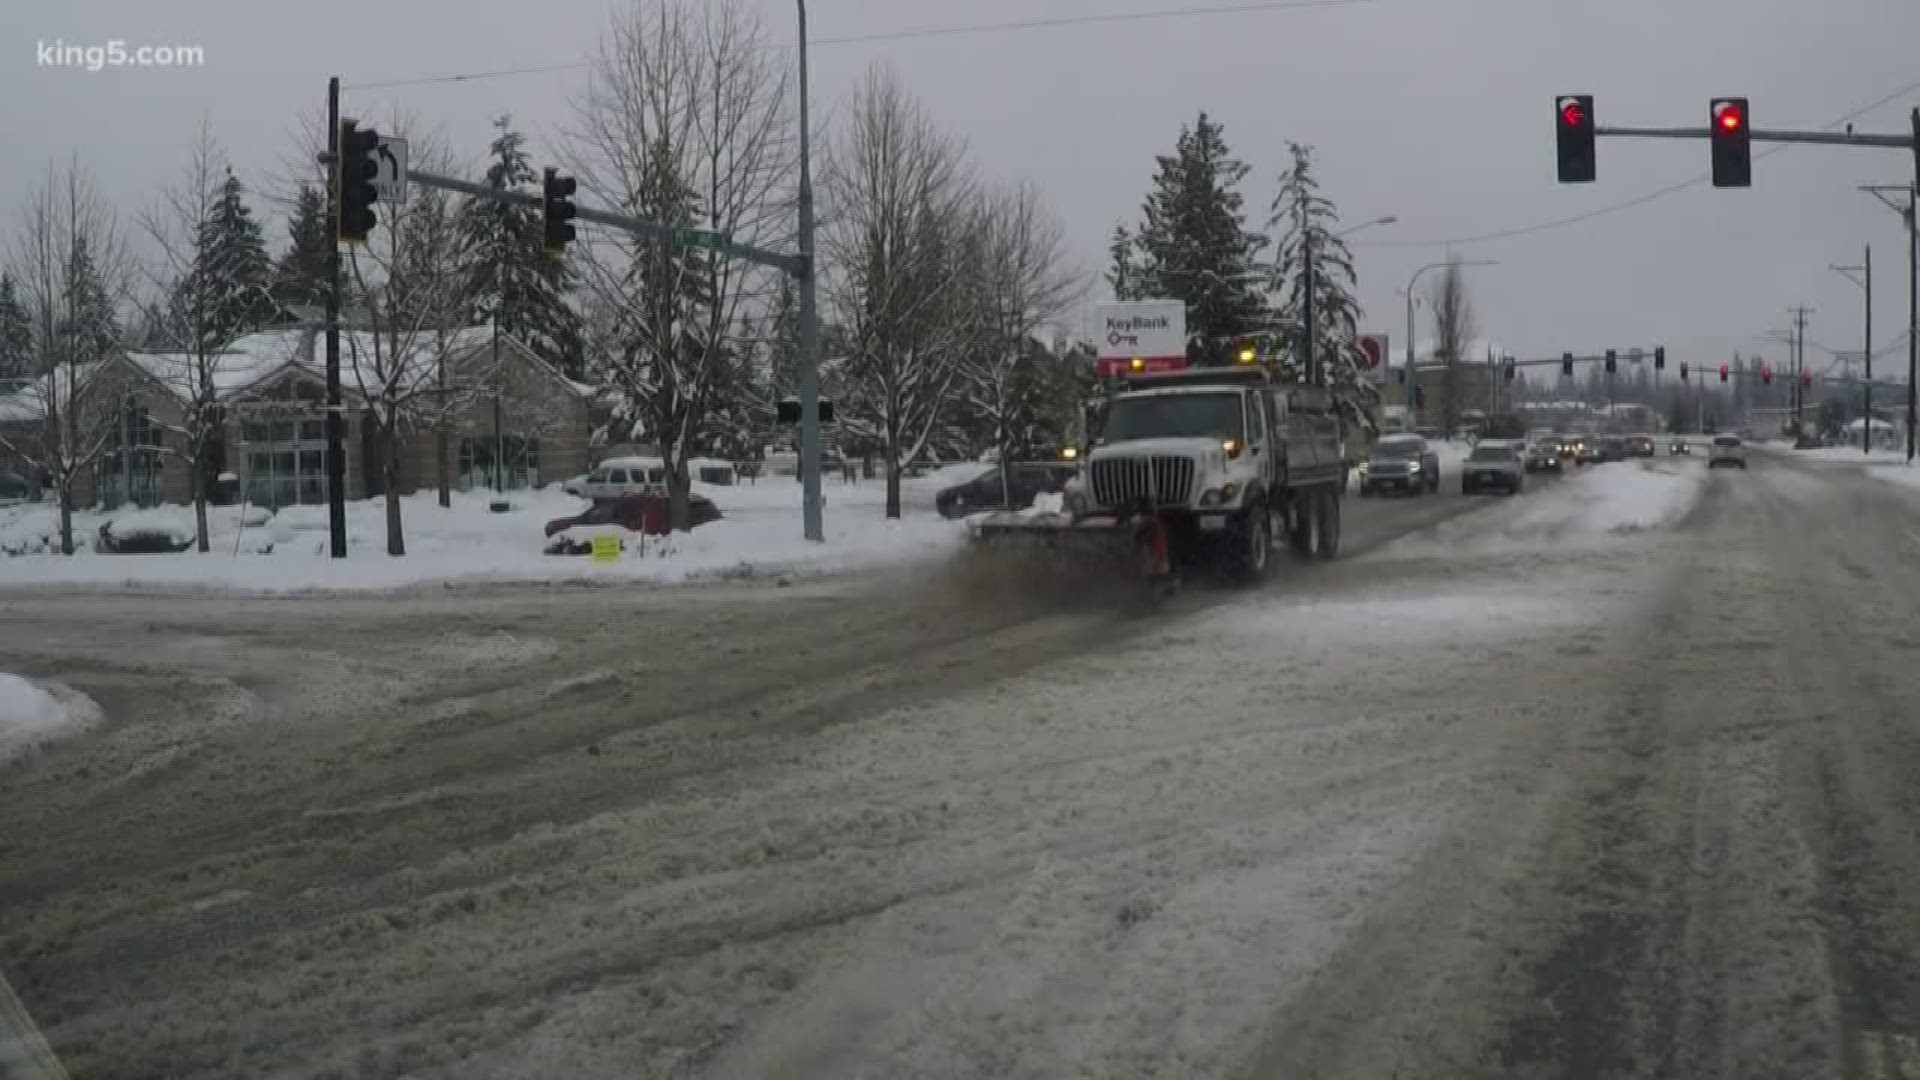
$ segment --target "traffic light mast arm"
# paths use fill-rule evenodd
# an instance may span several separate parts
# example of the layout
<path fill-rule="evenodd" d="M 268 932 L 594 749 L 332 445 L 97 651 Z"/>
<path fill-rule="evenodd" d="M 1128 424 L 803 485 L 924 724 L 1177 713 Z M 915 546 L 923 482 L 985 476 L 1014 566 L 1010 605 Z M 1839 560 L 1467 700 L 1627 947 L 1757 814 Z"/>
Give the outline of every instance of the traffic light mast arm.
<path fill-rule="evenodd" d="M 575 219 L 609 226 L 652 240 L 678 241 L 687 245 L 705 247 L 718 253 L 798 275 L 805 272 L 805 258 L 797 254 L 776 252 L 736 242 L 710 231 L 679 229 L 642 218 L 579 206 Z M 425 186 L 540 210 L 543 202 L 540 196 L 408 169 L 408 182 Z"/>
<path fill-rule="evenodd" d="M 1753 142 L 1770 142 L 1857 146 L 1875 148 L 1913 149 L 1916 141 L 1912 135 L 1893 135 L 1816 131 L 1767 130 L 1755 129 L 1749 132 L 1748 139 Z M 1693 139 L 1710 139 L 1714 133 L 1707 126 L 1676 128 L 1597 126 L 1594 130 L 1596 136 L 1648 138 Z"/>

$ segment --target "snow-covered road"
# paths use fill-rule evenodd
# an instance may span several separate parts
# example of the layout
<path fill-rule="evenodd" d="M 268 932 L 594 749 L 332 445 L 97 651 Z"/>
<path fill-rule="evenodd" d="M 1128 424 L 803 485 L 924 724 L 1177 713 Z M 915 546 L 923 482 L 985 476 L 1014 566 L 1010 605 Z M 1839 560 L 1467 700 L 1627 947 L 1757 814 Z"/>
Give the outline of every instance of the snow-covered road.
<path fill-rule="evenodd" d="M 1763 459 L 1740 476 L 1666 460 L 1603 467 L 1512 499 L 1349 502 L 1349 560 L 1283 568 L 1259 594 L 1198 587 L 1152 615 L 982 577 L 978 570 L 617 593 L 560 586 L 422 591 L 405 598 L 179 600 L 38 594 L 0 602 L 0 668 L 68 682 L 100 702 L 106 721 L 0 773 L 0 964 L 77 1076 L 1346 1077 L 1560 1074 L 1578 1062 L 1605 1075 L 1831 1076 L 1862 1052 L 1901 1054 L 1898 1017 L 1915 1015 L 1915 798 L 1896 782 L 1920 751 L 1891 704 L 1920 686 L 1904 624 L 1920 574 L 1887 560 L 1920 515 L 1882 486 Z M 1873 637 L 1840 647 L 1826 631 L 1849 618 Z M 1783 513 L 1823 524 L 1781 530 Z"/>

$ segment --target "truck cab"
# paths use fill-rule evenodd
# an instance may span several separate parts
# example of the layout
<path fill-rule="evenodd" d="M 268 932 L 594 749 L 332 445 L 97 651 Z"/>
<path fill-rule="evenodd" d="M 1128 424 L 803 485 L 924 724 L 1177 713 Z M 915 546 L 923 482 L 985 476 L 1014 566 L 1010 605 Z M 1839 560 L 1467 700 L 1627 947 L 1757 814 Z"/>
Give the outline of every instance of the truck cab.
<path fill-rule="evenodd" d="M 1196 369 L 1128 378 L 1109 402 L 1085 456 L 1084 470 L 1069 492 L 1069 506 L 1076 517 L 1155 515 L 1165 524 L 1175 549 L 1222 548 L 1236 564 L 1257 574 L 1264 567 L 1265 549 L 1276 535 L 1286 535 L 1297 548 L 1329 558 L 1338 541 L 1338 497 L 1346 479 L 1340 423 L 1325 389 L 1277 384 L 1263 368 L 1237 367 Z"/>

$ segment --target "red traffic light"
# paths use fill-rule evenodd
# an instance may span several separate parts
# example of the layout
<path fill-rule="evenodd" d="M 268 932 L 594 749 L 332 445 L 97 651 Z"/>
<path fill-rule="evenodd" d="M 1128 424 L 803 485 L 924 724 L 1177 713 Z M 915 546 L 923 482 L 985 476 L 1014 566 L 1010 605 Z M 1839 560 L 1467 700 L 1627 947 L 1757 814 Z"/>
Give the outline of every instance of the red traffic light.
<path fill-rule="evenodd" d="M 1811 372 L 1802 372 L 1802 388 L 1810 388 L 1813 381 L 1813 377 Z"/>
<path fill-rule="evenodd" d="M 1726 363 L 1722 363 L 1719 368 L 1720 381 L 1724 382 L 1728 381 L 1729 373 L 1729 365 Z"/>
<path fill-rule="evenodd" d="M 1579 127 L 1585 120 L 1586 116 L 1584 108 L 1578 100 L 1570 99 L 1563 104 L 1561 111 L 1562 122 L 1569 127 Z"/>
<path fill-rule="evenodd" d="M 1771 385 L 1772 370 L 1770 364 L 1763 363 L 1761 367 L 1760 372 L 1763 384 Z"/>
<path fill-rule="evenodd" d="M 1715 122 L 1722 131 L 1732 133 L 1739 131 L 1745 125 L 1745 111 L 1739 103 L 1731 101 L 1722 101 L 1715 107 Z"/>
<path fill-rule="evenodd" d="M 1689 367 L 1687 363 L 1683 361 L 1680 366 L 1679 370 L 1681 379 L 1685 381 L 1689 378 Z"/>

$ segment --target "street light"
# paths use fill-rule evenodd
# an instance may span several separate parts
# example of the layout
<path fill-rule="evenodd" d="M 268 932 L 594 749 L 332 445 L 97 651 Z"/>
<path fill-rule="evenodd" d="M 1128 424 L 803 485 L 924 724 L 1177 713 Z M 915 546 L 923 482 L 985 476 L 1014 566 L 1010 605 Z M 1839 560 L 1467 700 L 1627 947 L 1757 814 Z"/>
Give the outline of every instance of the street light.
<path fill-rule="evenodd" d="M 1312 229 L 1308 228 L 1304 235 L 1302 255 L 1305 299 L 1303 329 L 1308 384 L 1317 386 L 1324 384 L 1316 344 L 1316 287 Z M 1365 222 L 1333 235 L 1331 239 L 1338 240 L 1372 226 L 1397 223 L 1397 216 L 1387 215 Z"/>
<path fill-rule="evenodd" d="M 1405 357 L 1405 366 L 1409 386 L 1416 383 L 1415 375 L 1414 338 L 1415 326 L 1414 309 L 1416 284 L 1420 277 L 1431 270 L 1449 266 L 1472 267 L 1483 267 L 1499 265 L 1498 260 L 1485 259 L 1463 261 L 1453 260 L 1431 263 L 1418 268 L 1410 278 L 1406 291 L 1407 335 Z"/>

